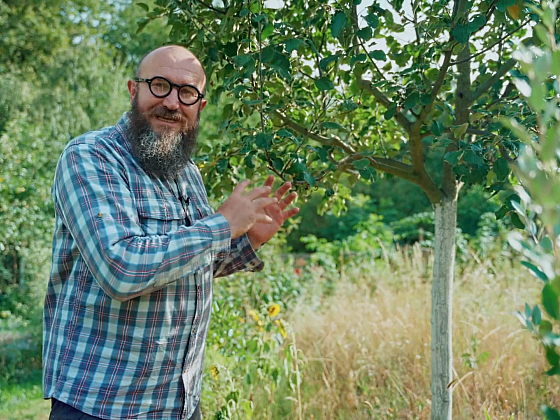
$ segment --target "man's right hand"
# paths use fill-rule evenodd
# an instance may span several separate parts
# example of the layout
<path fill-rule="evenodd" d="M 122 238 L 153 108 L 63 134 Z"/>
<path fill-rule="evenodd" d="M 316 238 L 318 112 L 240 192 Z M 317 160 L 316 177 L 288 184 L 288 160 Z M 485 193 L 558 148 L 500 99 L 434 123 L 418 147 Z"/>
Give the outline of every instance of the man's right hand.
<path fill-rule="evenodd" d="M 255 188 L 244 194 L 245 190 L 251 181 L 246 179 L 237 185 L 228 199 L 217 209 L 216 213 L 220 213 L 228 220 L 232 234 L 232 239 L 240 236 L 247 232 L 256 222 L 267 223 L 272 223 L 272 219 L 265 214 L 259 212 L 259 210 L 278 201 L 276 197 L 269 197 L 271 190 L 271 186 Z"/>

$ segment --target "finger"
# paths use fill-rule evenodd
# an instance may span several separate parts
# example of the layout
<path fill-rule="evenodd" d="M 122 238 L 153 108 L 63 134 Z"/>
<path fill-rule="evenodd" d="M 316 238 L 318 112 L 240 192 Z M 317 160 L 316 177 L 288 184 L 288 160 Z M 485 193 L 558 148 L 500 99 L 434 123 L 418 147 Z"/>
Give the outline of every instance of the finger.
<path fill-rule="evenodd" d="M 253 201 L 256 199 L 263 197 L 267 197 L 269 196 L 271 191 L 271 187 L 269 186 L 265 186 L 261 187 L 258 187 L 253 189 L 248 192 L 247 191 L 246 197 Z"/>
<path fill-rule="evenodd" d="M 287 182 L 278 188 L 274 194 L 274 196 L 278 198 L 280 200 L 289 189 L 290 189 L 292 185 L 290 182 Z"/>
<path fill-rule="evenodd" d="M 273 219 L 268 216 L 264 214 L 258 214 L 256 218 L 255 223 L 264 223 L 269 224 L 273 223 Z"/>
<path fill-rule="evenodd" d="M 293 201 L 297 196 L 297 194 L 296 192 L 292 192 L 282 200 L 280 201 L 279 202 L 280 208 L 281 210 L 285 210 Z"/>
<path fill-rule="evenodd" d="M 293 208 L 291 209 L 286 211 L 282 213 L 284 218 L 284 221 L 291 217 L 292 217 L 299 213 L 299 208 Z"/>
<path fill-rule="evenodd" d="M 264 186 L 267 186 L 272 188 L 274 181 L 274 177 L 273 175 L 269 175 L 265 181 Z"/>
<path fill-rule="evenodd" d="M 233 190 L 231 195 L 236 194 L 242 194 L 249 185 L 251 182 L 251 180 L 244 180 L 236 185 Z"/>
<path fill-rule="evenodd" d="M 255 211 L 257 211 L 267 206 L 274 204 L 275 204 L 279 201 L 274 197 L 267 197 L 263 198 L 258 198 L 252 201 Z"/>

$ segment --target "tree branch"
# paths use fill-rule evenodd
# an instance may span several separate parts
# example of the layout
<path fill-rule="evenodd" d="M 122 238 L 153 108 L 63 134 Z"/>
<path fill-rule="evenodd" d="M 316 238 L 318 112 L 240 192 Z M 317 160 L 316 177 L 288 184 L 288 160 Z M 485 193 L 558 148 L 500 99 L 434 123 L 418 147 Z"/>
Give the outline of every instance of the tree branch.
<path fill-rule="evenodd" d="M 440 90 L 443 85 L 449 67 L 452 54 L 452 49 L 448 50 L 450 51 L 446 51 L 443 62 L 431 92 L 431 103 L 423 108 L 412 128 L 412 131 L 419 132 L 425 120 L 428 115 L 432 110 L 434 106 L 435 101 Z"/>
<path fill-rule="evenodd" d="M 355 154 L 356 152 L 353 147 L 345 143 L 338 138 L 333 136 L 327 137 L 312 132 L 305 127 L 300 124 L 295 122 L 285 115 L 277 110 L 273 110 L 273 114 L 279 118 L 290 128 L 302 135 L 318 142 L 325 145 L 335 146 L 340 148 L 349 154 Z"/>
<path fill-rule="evenodd" d="M 380 90 L 372 86 L 371 82 L 363 79 L 359 79 L 358 83 L 361 88 L 373 94 L 373 95 L 378 102 L 387 108 L 389 108 L 395 105 L 392 101 L 385 96 Z M 398 111 L 395 117 L 397 121 L 405 130 L 409 134 L 411 133 L 411 129 L 412 125 L 408 119 L 401 113 Z"/>
<path fill-rule="evenodd" d="M 492 76 L 484 82 L 478 86 L 478 87 L 473 93 L 470 99 L 471 104 L 473 102 L 484 93 L 487 91 L 497 82 L 510 70 L 515 66 L 516 60 L 512 58 L 503 64 L 501 68 Z"/>
<path fill-rule="evenodd" d="M 469 61 L 478 56 L 484 53 L 500 43 L 516 32 L 532 20 L 530 18 L 523 23 L 509 32 L 497 41 L 489 46 L 481 50 L 475 54 L 464 59 L 451 63 L 451 65 L 455 65 L 463 63 L 467 61 Z"/>
<path fill-rule="evenodd" d="M 340 168 L 351 166 L 351 162 L 361 159 L 367 159 L 370 161 L 370 165 L 377 170 L 391 174 L 410 181 L 416 184 L 419 184 L 419 179 L 414 174 L 411 166 L 402 162 L 392 159 L 375 156 L 365 156 L 361 153 L 357 153 L 352 155 L 347 156 L 339 161 L 337 164 Z"/>
<path fill-rule="evenodd" d="M 218 9 L 209 4 L 206 3 L 200 0 L 198 0 L 198 2 L 210 9 L 218 13 L 226 15 L 228 13 L 224 10 Z"/>

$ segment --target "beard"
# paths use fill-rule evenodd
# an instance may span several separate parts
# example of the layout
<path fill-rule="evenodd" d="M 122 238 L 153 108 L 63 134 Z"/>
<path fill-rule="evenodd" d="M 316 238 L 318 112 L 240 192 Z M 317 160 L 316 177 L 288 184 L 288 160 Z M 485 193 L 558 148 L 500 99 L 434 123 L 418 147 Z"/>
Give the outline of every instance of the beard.
<path fill-rule="evenodd" d="M 130 121 L 127 131 L 127 137 L 131 145 L 133 154 L 147 173 L 155 177 L 167 179 L 175 178 L 186 167 L 196 148 L 199 126 L 200 110 L 194 125 L 189 126 L 183 114 L 178 111 L 171 111 L 160 105 L 144 113 L 140 111 L 138 103 L 138 96 L 136 95 L 132 103 L 131 109 L 128 114 Z M 182 126 L 179 132 L 166 129 L 159 133 L 154 131 L 149 120 L 150 117 L 161 117 L 181 122 Z"/>

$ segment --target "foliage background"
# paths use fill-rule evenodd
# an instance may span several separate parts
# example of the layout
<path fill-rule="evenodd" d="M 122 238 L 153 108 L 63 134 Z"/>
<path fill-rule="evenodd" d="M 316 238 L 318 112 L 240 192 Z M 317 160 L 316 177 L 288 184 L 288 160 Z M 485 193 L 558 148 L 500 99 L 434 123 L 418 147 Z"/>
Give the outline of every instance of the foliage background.
<path fill-rule="evenodd" d="M 395 336 L 415 329 L 396 315 L 400 312 L 425 322 L 425 304 L 370 313 L 387 339 L 355 346 L 355 364 L 345 369 L 329 364 L 329 359 L 348 356 L 343 344 L 334 342 L 323 348 L 306 338 L 315 331 L 301 320 L 316 319 L 323 338 L 328 336 L 330 317 L 356 305 L 355 296 L 367 296 L 376 308 L 391 304 L 397 307 L 413 296 L 426 294 L 431 263 L 430 249 L 433 237 L 431 205 L 420 188 L 392 176 L 377 176 L 375 181 L 341 180 L 339 190 L 345 193 L 345 203 L 326 205 L 322 194 L 305 189 L 300 218 L 263 250 L 267 270 L 255 276 L 240 275 L 217 283 L 212 329 L 209 339 L 203 408 L 217 418 L 246 417 L 263 418 L 323 416 L 336 412 L 343 416 L 378 416 L 420 415 L 429 405 L 429 395 L 403 382 L 406 375 L 417 375 L 418 383 L 430 373 L 426 354 L 421 364 L 404 346 L 392 348 L 398 359 L 374 360 L 361 353 L 369 347 L 385 355 L 387 342 L 397 342 Z M 180 36 L 165 19 L 147 21 L 145 7 L 124 0 L 100 2 L 92 0 L 0 0 L 0 229 L 0 416 L 40 418 L 45 412 L 22 413 L 14 409 L 40 399 L 42 304 L 49 271 L 54 209 L 50 197 L 50 188 L 58 156 L 68 140 L 86 131 L 112 124 L 129 108 L 126 82 L 144 53 Z M 516 263 L 503 239 L 511 225 L 509 216 L 497 221 L 494 215 L 506 197 L 494 196 L 482 185 L 461 193 L 464 206 L 459 210 L 458 271 L 463 276 L 461 284 L 486 290 L 468 322 L 484 321 L 480 331 L 460 330 L 457 359 L 462 361 L 460 375 L 495 375 L 488 360 L 497 363 L 499 344 L 516 331 L 504 314 L 512 309 L 494 303 L 503 293 L 532 293 L 518 274 L 499 275 L 505 271 L 515 273 Z M 219 153 L 227 154 L 233 134 L 224 131 L 224 116 L 232 111 L 230 100 L 217 98 L 205 111 L 202 120 L 198 162 L 205 177 L 213 203 L 217 204 L 224 192 Z M 516 375 L 513 367 L 507 368 L 504 396 L 519 391 L 511 383 L 526 375 L 535 385 L 529 404 L 518 402 L 505 408 L 502 394 L 490 396 L 487 404 L 479 399 L 488 383 L 479 377 L 465 393 L 456 406 L 478 415 L 490 408 L 501 414 L 538 410 L 537 395 L 553 401 L 555 393 L 547 391 L 537 365 Z M 504 326 L 504 336 L 496 335 L 496 341 L 487 340 L 479 331 L 491 332 L 485 323 L 497 315 Z M 367 374 L 366 365 L 380 364 L 399 373 L 397 379 Z M 443 153 L 435 150 L 426 154 L 426 169 L 436 175 Z M 333 405 L 326 408 L 312 398 L 329 383 Z M 387 401 L 375 401 L 375 393 L 386 392 Z M 230 169 L 243 163 L 228 155 Z M 391 318 L 402 320 L 401 328 L 387 324 Z M 260 125 L 257 117 L 247 117 L 247 124 Z M 410 333 L 409 341 L 421 340 L 421 334 Z M 472 261 L 481 262 L 482 271 L 473 270 Z M 405 360 L 408 370 L 395 369 Z M 405 143 L 394 141 L 394 148 L 405 147 Z M 152 11 L 156 2 L 145 2 Z M 372 318 L 362 318 L 365 326 Z M 512 349 L 511 358 L 520 356 Z M 138 23 L 145 28 L 137 33 Z"/>

